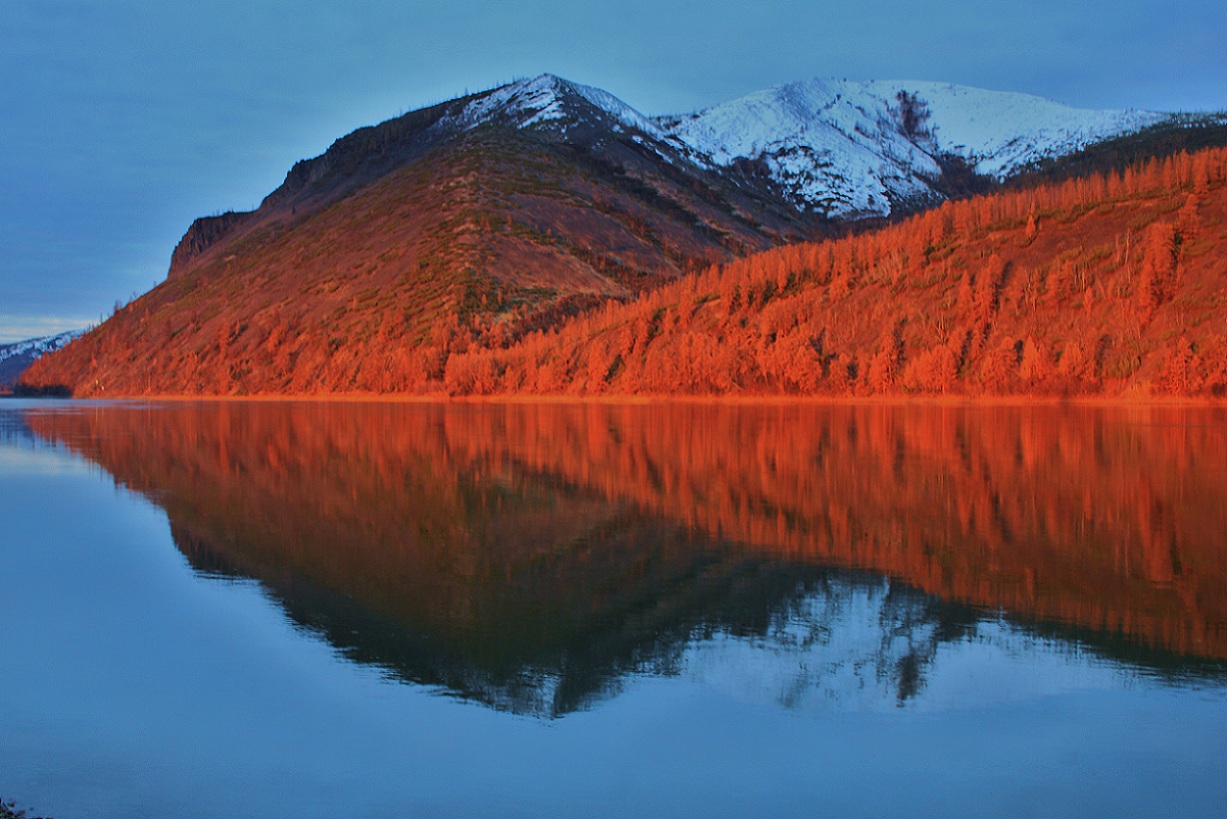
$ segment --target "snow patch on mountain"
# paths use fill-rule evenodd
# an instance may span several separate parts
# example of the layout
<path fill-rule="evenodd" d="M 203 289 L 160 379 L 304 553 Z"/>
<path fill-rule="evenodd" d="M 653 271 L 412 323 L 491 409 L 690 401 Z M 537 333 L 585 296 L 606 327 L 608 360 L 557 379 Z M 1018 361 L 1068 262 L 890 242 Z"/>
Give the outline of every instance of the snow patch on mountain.
<path fill-rule="evenodd" d="M 894 101 L 899 92 L 906 91 L 924 101 L 931 116 L 932 129 L 937 149 L 970 159 L 980 173 L 1002 178 L 1039 159 L 1071 153 L 1103 139 L 1132 132 L 1167 119 L 1168 115 L 1148 111 L 1079 109 L 1029 94 L 995 91 L 956 85 L 927 82 L 868 82 L 861 85 L 867 93 L 883 101 Z"/>

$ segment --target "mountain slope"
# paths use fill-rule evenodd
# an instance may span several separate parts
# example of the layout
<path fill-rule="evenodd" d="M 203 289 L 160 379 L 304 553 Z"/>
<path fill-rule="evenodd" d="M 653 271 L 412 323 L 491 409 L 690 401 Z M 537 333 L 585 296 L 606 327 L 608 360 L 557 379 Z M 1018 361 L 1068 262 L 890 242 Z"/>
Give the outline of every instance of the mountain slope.
<path fill-rule="evenodd" d="M 792 245 L 749 257 L 654 291 L 627 305 L 578 318 L 549 336 L 536 336 L 505 350 L 475 350 L 449 359 L 445 381 L 453 393 L 813 395 L 1227 395 L 1227 149 L 1213 149 L 1063 183 L 951 203 L 885 229 L 835 241 Z"/>
<path fill-rule="evenodd" d="M 508 140 L 504 153 L 527 152 L 530 163 L 532 148 L 563 148 L 565 160 L 574 160 L 578 156 L 610 166 L 602 170 L 635 177 L 638 184 L 656 185 L 655 173 L 673 179 L 685 177 L 684 184 L 700 189 L 714 187 L 702 193 L 725 208 L 745 203 L 723 201 L 729 185 L 717 174 L 706 173 L 689 161 L 690 149 L 666 140 L 666 135 L 650 120 L 608 93 L 547 74 L 416 111 L 373 127 L 361 128 L 335 142 L 322 156 L 296 163 L 281 186 L 266 197 L 257 212 L 228 214 L 196 220 L 172 256 L 171 276 L 183 271 L 221 240 L 292 229 L 304 215 L 318 212 L 394 172 L 433 157 L 433 153 L 481 135 L 496 144 L 502 136 Z M 788 222 L 798 221 L 786 204 L 775 203 Z"/>

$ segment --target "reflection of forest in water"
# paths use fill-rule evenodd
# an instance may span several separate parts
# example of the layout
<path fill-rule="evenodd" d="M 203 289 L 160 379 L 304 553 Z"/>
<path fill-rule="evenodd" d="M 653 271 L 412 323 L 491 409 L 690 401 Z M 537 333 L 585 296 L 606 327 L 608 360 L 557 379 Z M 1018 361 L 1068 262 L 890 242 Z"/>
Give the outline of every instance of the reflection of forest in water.
<path fill-rule="evenodd" d="M 176 542 L 198 570 L 255 577 L 271 590 L 295 620 L 321 632 L 350 658 L 516 711 L 552 714 L 570 711 L 612 690 L 629 671 L 674 673 L 696 643 L 734 637 L 761 650 L 757 662 L 809 669 L 793 683 L 834 695 L 867 687 L 899 701 L 918 693 L 940 646 L 974 634 L 999 611 L 1028 629 L 1164 674 L 1222 677 L 1227 653 L 1227 422 L 1219 410 L 666 405 L 206 404 L 116 406 L 27 414 L 33 433 L 76 450 L 167 510 Z"/>

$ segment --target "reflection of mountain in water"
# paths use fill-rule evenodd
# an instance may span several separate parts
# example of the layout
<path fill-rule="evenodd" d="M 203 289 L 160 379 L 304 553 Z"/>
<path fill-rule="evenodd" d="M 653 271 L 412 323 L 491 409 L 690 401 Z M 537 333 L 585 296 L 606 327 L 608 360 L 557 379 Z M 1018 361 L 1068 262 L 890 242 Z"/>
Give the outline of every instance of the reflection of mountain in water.
<path fill-rule="evenodd" d="M 807 688 L 872 687 L 876 697 L 901 702 L 916 693 L 939 642 L 973 634 L 976 620 L 971 611 L 863 572 L 829 569 L 760 559 L 696 543 L 688 566 L 660 554 L 652 535 L 678 536 L 645 520 L 625 521 L 630 530 L 613 535 L 605 546 L 628 552 L 646 564 L 662 559 L 661 572 L 618 574 L 600 585 L 621 584 L 618 604 L 603 596 L 600 610 L 579 610 L 573 605 L 554 606 L 527 599 L 507 600 L 510 588 L 490 589 L 490 606 L 477 618 L 447 623 L 395 620 L 346 596 L 307 584 L 287 575 L 261 578 L 295 621 L 323 635 L 353 661 L 380 665 L 397 678 L 440 687 L 503 709 L 539 715 L 561 715 L 616 691 L 622 676 L 633 673 L 676 674 L 687 664 L 689 647 L 725 638 L 753 645 L 758 658 L 764 645 L 774 652 L 773 674 L 783 671 L 793 689 L 803 677 Z M 578 597 L 605 591 L 581 586 L 586 568 L 565 558 L 552 560 L 546 576 Z M 198 542 L 177 531 L 174 538 L 200 571 L 244 575 Z"/>
<path fill-rule="evenodd" d="M 1144 420 L 1167 423 L 1150 429 L 1103 412 L 842 408 L 204 404 L 32 414 L 28 421 L 40 436 L 67 443 L 167 509 L 176 542 L 199 570 L 254 576 L 267 586 L 291 615 L 357 661 L 378 663 L 393 674 L 524 713 L 563 714 L 615 689 L 625 673 L 695 668 L 722 641 L 770 649 L 781 670 L 780 699 L 871 689 L 898 702 L 918 692 L 940 646 L 975 634 L 981 623 L 970 607 L 1004 610 L 1008 617 L 1163 672 L 1221 675 L 1227 651 L 1227 567 L 1214 534 L 1227 530 L 1224 424 L 1193 425 L 1162 412 Z"/>
<path fill-rule="evenodd" d="M 33 443 L 35 439 L 22 413 L 4 406 L 0 406 L 0 444 L 11 446 Z"/>

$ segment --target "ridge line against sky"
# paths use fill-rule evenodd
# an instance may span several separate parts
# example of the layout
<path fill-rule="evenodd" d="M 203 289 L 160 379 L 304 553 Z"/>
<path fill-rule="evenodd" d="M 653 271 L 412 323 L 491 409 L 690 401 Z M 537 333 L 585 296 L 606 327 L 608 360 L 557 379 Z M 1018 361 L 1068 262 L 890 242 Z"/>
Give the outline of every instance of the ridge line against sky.
<path fill-rule="evenodd" d="M 646 114 L 684 113 L 731 100 L 774 85 L 817 77 L 926 80 L 1029 93 L 1086 109 L 1227 110 L 1227 6 L 1222 0 L 1085 2 L 994 0 L 811 2 L 702 3 L 676 0 L 485 2 L 218 0 L 193 4 L 127 0 L 8 0 L 0 33 L 0 322 L 0 343 L 82 327 L 165 278 L 172 248 L 196 216 L 252 208 L 281 182 L 294 161 L 320 154 L 337 137 L 412 109 L 544 71 L 604 89 Z"/>

